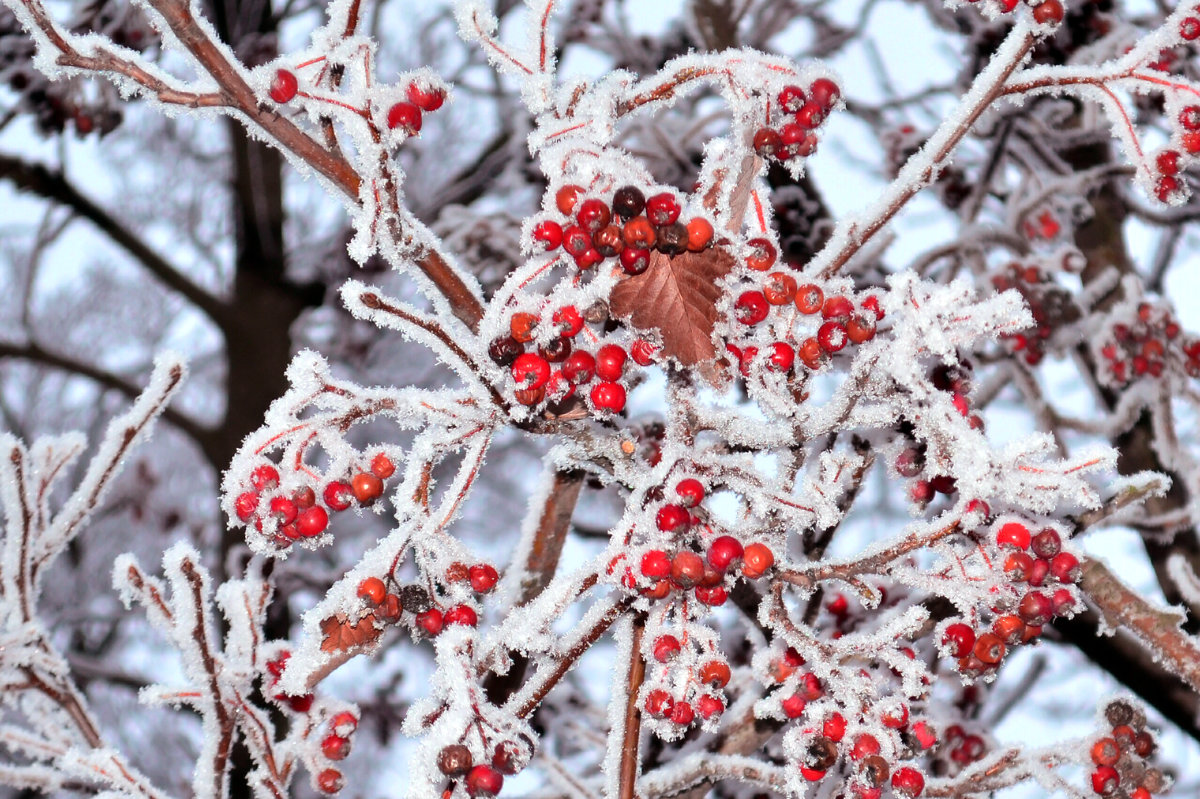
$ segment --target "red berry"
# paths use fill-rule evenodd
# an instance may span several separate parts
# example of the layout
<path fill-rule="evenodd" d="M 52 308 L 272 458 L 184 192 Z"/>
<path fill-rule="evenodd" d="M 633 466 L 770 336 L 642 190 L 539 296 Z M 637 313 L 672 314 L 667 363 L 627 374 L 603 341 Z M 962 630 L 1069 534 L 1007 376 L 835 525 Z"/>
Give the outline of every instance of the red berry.
<path fill-rule="evenodd" d="M 1054 591 L 1050 598 L 1052 611 L 1053 616 L 1062 616 L 1066 615 L 1074 610 L 1076 606 L 1075 598 L 1069 590 L 1064 588 L 1059 588 Z"/>
<path fill-rule="evenodd" d="M 452 607 L 445 612 L 442 620 L 445 625 L 457 625 L 473 627 L 477 625 L 478 621 L 477 615 L 474 609 L 468 605 L 463 604 Z"/>
<path fill-rule="evenodd" d="M 800 87 L 793 85 L 788 85 L 783 88 L 778 96 L 778 101 L 780 106 L 785 112 L 793 114 L 800 110 L 804 104 L 806 99 L 803 91 Z"/>
<path fill-rule="evenodd" d="M 593 405 L 599 410 L 617 413 L 624 409 L 626 401 L 626 391 L 621 384 L 613 382 L 602 382 L 591 388 L 590 397 Z"/>
<path fill-rule="evenodd" d="M 728 593 L 724 586 L 719 584 L 711 586 L 697 586 L 694 592 L 697 600 L 706 606 L 717 607 L 724 604 L 728 598 Z"/>
<path fill-rule="evenodd" d="M 1031 550 L 1038 558 L 1048 559 L 1052 558 L 1061 551 L 1061 538 L 1057 531 L 1052 528 L 1047 527 L 1034 536 L 1031 542 Z"/>
<path fill-rule="evenodd" d="M 415 104 L 408 102 L 401 102 L 392 106 L 387 113 L 387 127 L 392 130 L 401 129 L 407 136 L 415 136 L 420 132 L 422 124 L 422 116 L 420 108 Z"/>
<path fill-rule="evenodd" d="M 828 112 L 840 96 L 840 90 L 835 82 L 827 78 L 818 78 L 810 85 L 809 92 L 810 99 L 818 104 Z"/>
<path fill-rule="evenodd" d="M 630 275 L 638 275 L 644 273 L 649 265 L 650 252 L 648 249 L 633 247 L 625 247 L 619 255 L 619 261 L 624 271 Z"/>
<path fill-rule="evenodd" d="M 253 515 L 258 506 L 260 497 L 256 492 L 244 492 L 237 497 L 235 501 L 235 512 L 238 518 L 244 522 L 248 521 Z"/>
<path fill-rule="evenodd" d="M 1121 754 L 1121 748 L 1115 739 L 1111 737 L 1105 737 L 1096 741 L 1091 748 L 1090 753 L 1091 758 L 1094 763 L 1099 766 L 1112 766 L 1117 762 Z"/>
<path fill-rule="evenodd" d="M 700 682 L 715 688 L 722 688 L 727 685 L 731 677 L 731 670 L 727 663 L 717 660 L 712 660 L 705 663 L 701 666 L 699 672 Z"/>
<path fill-rule="evenodd" d="M 795 295 L 795 304 L 800 312 L 806 314 L 815 314 L 821 310 L 825 301 L 824 293 L 820 287 L 813 284 L 806 284 L 797 288 Z"/>
<path fill-rule="evenodd" d="M 987 665 L 995 665 L 1002 660 L 1006 652 L 1006 646 L 1003 640 L 997 635 L 988 631 L 977 638 L 972 654 L 980 661 Z"/>
<path fill-rule="evenodd" d="M 326 529 L 328 522 L 328 515 L 324 508 L 319 506 L 314 506 L 303 511 L 298 517 L 296 524 L 298 533 L 304 537 L 314 537 L 319 535 Z"/>
<path fill-rule="evenodd" d="M 321 745 L 322 753 L 328 760 L 340 760 L 345 758 L 349 754 L 350 744 L 348 739 L 334 734 L 330 734 L 323 739 Z"/>
<path fill-rule="evenodd" d="M 543 220 L 533 228 L 532 235 L 533 240 L 541 244 L 545 251 L 553 251 L 562 245 L 564 238 L 563 227 L 558 223 L 551 220 Z"/>
<path fill-rule="evenodd" d="M 792 276 L 785 273 L 776 271 L 768 274 L 762 290 L 768 302 L 773 305 L 784 305 L 793 302 L 797 288 L 796 280 Z"/>
<path fill-rule="evenodd" d="M 798 111 L 795 118 L 797 124 L 809 130 L 819 127 L 824 120 L 825 112 L 821 105 L 813 101 L 809 101 Z"/>
<path fill-rule="evenodd" d="M 783 342 L 777 342 L 771 345 L 770 354 L 768 357 L 768 366 L 773 371 L 784 373 L 791 371 L 795 358 L 795 352 L 791 346 Z"/>
<path fill-rule="evenodd" d="M 798 694 L 793 694 L 781 701 L 781 708 L 787 718 L 797 718 L 802 715 L 807 704 L 806 700 Z"/>
<path fill-rule="evenodd" d="M 673 711 L 674 702 L 670 695 L 665 691 L 661 689 L 656 689 L 650 691 L 647 695 L 645 706 L 647 713 L 653 717 L 661 719 L 669 717 Z"/>
<path fill-rule="evenodd" d="M 469 580 L 473 591 L 477 593 L 486 593 L 492 590 L 498 581 L 499 576 L 496 569 L 488 563 L 472 565 L 469 570 Z"/>
<path fill-rule="evenodd" d="M 831 320 L 822 324 L 818 331 L 817 340 L 823 351 L 831 354 L 839 351 L 844 348 L 848 340 L 847 331 L 841 322 Z"/>
<path fill-rule="evenodd" d="M 974 645 L 976 637 L 973 628 L 966 624 L 959 622 L 948 626 L 943 634 L 942 643 L 949 648 L 950 656 L 957 658 L 963 658 L 970 654 Z"/>
<path fill-rule="evenodd" d="M 1029 530 L 1025 525 L 1015 522 L 1010 522 L 1001 526 L 996 534 L 996 544 L 1001 547 L 1010 547 L 1022 550 L 1028 549 L 1031 542 L 1031 535 Z"/>
<path fill-rule="evenodd" d="M 1007 557 L 1004 566 L 1004 570 L 1009 580 L 1013 582 L 1027 582 L 1034 569 L 1035 561 L 1030 555 L 1024 552 L 1014 552 Z"/>
<path fill-rule="evenodd" d="M 1064 15 L 1064 10 L 1060 0 L 1043 0 L 1040 4 L 1033 8 L 1032 15 L 1035 22 L 1039 24 L 1047 24 L 1056 25 L 1062 22 Z"/>
<path fill-rule="evenodd" d="M 360 583 L 357 590 L 357 595 L 362 598 L 375 605 L 379 605 L 384 602 L 386 595 L 386 586 L 380 578 L 372 576 L 364 579 Z"/>
<path fill-rule="evenodd" d="M 596 375 L 599 379 L 607 381 L 615 381 L 621 379 L 627 358 L 627 353 L 621 346 L 614 344 L 606 344 L 599 349 L 596 356 Z"/>
<path fill-rule="evenodd" d="M 872 339 L 876 333 L 876 322 L 873 316 L 861 314 L 856 314 L 846 321 L 846 328 L 847 336 L 852 343 L 861 344 Z"/>
<path fill-rule="evenodd" d="M 825 720 L 822 728 L 822 732 L 824 736 L 835 742 L 840 742 L 844 736 L 846 728 L 846 722 L 843 716 L 839 713 L 835 712 Z"/>
<path fill-rule="evenodd" d="M 408 86 L 407 95 L 409 101 L 425 112 L 432 112 L 438 110 L 443 104 L 446 94 L 439 88 L 423 88 L 414 82 Z"/>
<path fill-rule="evenodd" d="M 743 291 L 733 308 L 738 321 L 745 325 L 755 325 L 767 318 L 767 312 L 772 309 L 761 291 Z"/>
<path fill-rule="evenodd" d="M 435 636 L 439 634 L 443 627 L 443 614 L 438 608 L 432 608 L 416 615 L 415 620 L 416 624 L 424 630 L 429 636 Z"/>
<path fill-rule="evenodd" d="M 647 340 L 639 338 L 630 346 L 630 356 L 634 362 L 643 367 L 648 366 L 654 362 L 655 356 L 659 348 Z"/>
<path fill-rule="evenodd" d="M 701 503 L 705 496 L 705 490 L 702 484 L 697 480 L 693 478 L 685 478 L 677 483 L 675 489 L 676 493 L 679 497 L 682 505 L 687 508 L 691 508 L 695 507 Z"/>
<path fill-rule="evenodd" d="M 671 559 L 661 550 L 649 550 L 643 554 L 641 561 L 641 572 L 644 576 L 656 579 L 667 577 L 671 571 Z"/>
<path fill-rule="evenodd" d="M 345 782 L 342 773 L 336 769 L 328 768 L 320 772 L 316 778 L 317 788 L 323 793 L 331 794 L 339 792 L 344 786 Z"/>
<path fill-rule="evenodd" d="M 348 711 L 342 711 L 335 715 L 330 722 L 330 728 L 336 734 L 345 737 L 349 736 L 357 728 L 358 720 L 354 714 Z"/>
<path fill-rule="evenodd" d="M 746 259 L 747 267 L 755 271 L 768 271 L 774 266 L 777 260 L 777 251 L 775 247 L 767 238 L 755 238 L 747 241 L 748 252 Z"/>
<path fill-rule="evenodd" d="M 880 751 L 880 745 L 877 740 L 873 735 L 866 733 L 862 733 L 855 737 L 852 749 L 851 748 L 850 757 L 855 760 L 860 760 L 869 756 L 878 754 Z"/>
<path fill-rule="evenodd" d="M 765 159 L 769 159 L 777 156 L 780 150 L 781 144 L 780 135 L 775 131 L 769 128 L 760 128 L 754 135 L 752 145 L 756 153 L 761 157 Z"/>
<path fill-rule="evenodd" d="M 1049 574 L 1058 581 L 1065 583 L 1077 583 L 1081 575 L 1080 563 L 1075 556 L 1067 552 L 1061 552 L 1050 560 Z"/>
<path fill-rule="evenodd" d="M 552 321 L 557 329 L 561 338 L 572 338 L 583 329 L 584 321 L 582 317 L 574 306 L 565 306 L 555 311 L 552 317 Z"/>
<path fill-rule="evenodd" d="M 681 701 L 674 704 L 671 714 L 671 722 L 679 726 L 685 727 L 691 724 L 694 719 L 694 712 L 691 706 L 688 702 Z"/>
<path fill-rule="evenodd" d="M 769 547 L 761 543 L 755 542 L 745 547 L 743 554 L 742 571 L 743 575 L 749 579 L 757 579 L 773 566 L 774 562 L 773 554 Z"/>
<path fill-rule="evenodd" d="M 583 191 L 582 187 L 575 185 L 565 185 L 556 190 L 555 200 L 557 209 L 564 215 L 569 216 L 572 214 L 579 196 Z"/>
<path fill-rule="evenodd" d="M 584 229 L 593 234 L 609 225 L 611 218 L 611 213 L 607 205 L 601 200 L 593 198 L 578 204 L 575 217 L 578 224 Z"/>
<path fill-rule="evenodd" d="M 1179 30 L 1181 38 L 1190 41 L 1197 39 L 1200 35 L 1200 21 L 1197 17 L 1189 16 L 1180 21 Z"/>
<path fill-rule="evenodd" d="M 354 496 L 353 488 L 349 484 L 339 481 L 335 481 L 328 484 L 323 491 L 323 500 L 330 509 L 336 511 L 343 511 L 350 507 Z"/>
<path fill-rule="evenodd" d="M 659 509 L 656 516 L 656 524 L 659 530 L 670 533 L 690 525 L 690 515 L 685 508 L 677 504 L 666 504 Z"/>
<path fill-rule="evenodd" d="M 564 229 L 562 242 L 564 250 L 570 255 L 577 260 L 594 249 L 591 236 L 583 227 L 573 225 Z"/>
<path fill-rule="evenodd" d="M 256 491 L 261 492 L 267 491 L 278 486 L 279 482 L 279 474 L 276 468 L 268 463 L 257 467 L 251 472 L 250 480 L 251 484 Z"/>
<path fill-rule="evenodd" d="M 1118 772 L 1111 766 L 1100 766 L 1091 774 L 1091 783 L 1094 791 L 1098 794 L 1103 797 L 1113 796 L 1117 792 L 1120 782 L 1120 777 Z"/>
<path fill-rule="evenodd" d="M 647 198 L 645 205 L 646 216 L 653 225 L 660 227 L 676 222 L 681 212 L 681 206 L 673 193 L 663 192 Z"/>
<path fill-rule="evenodd" d="M 730 568 L 737 568 L 741 561 L 744 550 L 742 545 L 735 537 L 724 535 L 713 540 L 709 547 L 707 554 L 707 561 L 716 571 L 723 572 Z"/>
<path fill-rule="evenodd" d="M 292 498 L 300 511 L 313 506 L 316 502 L 316 498 L 314 490 L 309 486 L 305 486 L 296 490 L 293 494 Z"/>
<path fill-rule="evenodd" d="M 382 453 L 378 453 L 373 458 L 370 465 L 370 469 L 373 474 L 383 480 L 387 479 L 393 475 L 395 471 L 395 466 L 389 457 Z"/>
<path fill-rule="evenodd" d="M 1174 175 L 1178 173 L 1179 169 L 1178 158 L 1179 160 L 1179 152 L 1174 150 L 1165 150 L 1157 154 L 1155 161 L 1158 171 L 1164 175 Z"/>
<path fill-rule="evenodd" d="M 281 69 L 276 72 L 269 89 L 269 95 L 274 102 L 281 104 L 289 103 L 296 95 L 298 91 L 298 82 L 296 77 L 291 71 Z"/>
<path fill-rule="evenodd" d="M 1180 183 L 1175 177 L 1168 175 L 1164 175 L 1157 181 L 1155 189 L 1155 195 L 1158 200 L 1163 203 L 1167 203 L 1178 191 L 1180 187 Z"/>
<path fill-rule="evenodd" d="M 910 767 L 902 767 L 894 772 L 891 781 L 894 792 L 903 797 L 919 797 L 925 786 L 924 778 L 921 773 Z M 1047 2 L 1057 2 L 1057 0 L 1044 0 L 1043 5 Z"/>
<path fill-rule="evenodd" d="M 697 707 L 702 718 L 706 720 L 723 712 L 725 708 L 724 704 L 721 699 L 710 695 L 706 694 L 700 696 L 697 702 Z"/>
<path fill-rule="evenodd" d="M 524 353 L 516 358 L 511 368 L 511 375 L 520 388 L 538 388 L 544 386 L 549 379 L 551 370 L 549 363 L 546 359 L 536 353 Z"/>
<path fill-rule="evenodd" d="M 576 350 L 567 358 L 562 367 L 562 375 L 571 383 L 577 385 L 590 382 L 595 375 L 596 363 L 595 358 L 588 352 L 581 350 Z"/>
<path fill-rule="evenodd" d="M 1049 622 L 1053 615 L 1053 605 L 1051 599 L 1041 592 L 1034 591 L 1026 594 L 1019 603 L 1017 613 L 1026 624 L 1033 626 L 1040 626 Z"/>
<path fill-rule="evenodd" d="M 653 650 L 654 658 L 661 663 L 665 663 L 675 658 L 681 652 L 681 646 L 679 640 L 674 636 L 668 634 L 660 636 L 654 643 Z"/>
<path fill-rule="evenodd" d="M 359 473 L 352 478 L 351 486 L 355 497 L 362 504 L 367 504 L 378 498 L 383 493 L 383 483 L 376 475 L 368 473 Z"/>
<path fill-rule="evenodd" d="M 501 791 L 504 779 L 502 774 L 490 766 L 480 764 L 473 767 L 467 775 L 465 785 L 468 794 L 472 797 L 494 797 Z"/>
<path fill-rule="evenodd" d="M 698 584 L 703 577 L 705 569 L 703 560 L 696 553 L 685 550 L 676 554 L 672 561 L 670 576 L 672 582 L 678 587 L 686 590 L 692 588 Z"/>

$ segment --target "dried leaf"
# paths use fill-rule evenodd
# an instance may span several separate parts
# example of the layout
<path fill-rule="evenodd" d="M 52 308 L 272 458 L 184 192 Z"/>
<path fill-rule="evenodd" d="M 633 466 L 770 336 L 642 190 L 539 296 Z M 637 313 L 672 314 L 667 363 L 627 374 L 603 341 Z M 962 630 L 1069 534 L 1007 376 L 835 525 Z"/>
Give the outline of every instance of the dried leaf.
<path fill-rule="evenodd" d="M 626 319 L 636 328 L 643 330 L 658 329 L 662 341 L 662 354 L 677 359 L 683 366 L 697 366 L 714 360 L 718 354 L 711 339 L 717 316 L 716 304 L 723 293 L 717 283 L 734 268 L 735 259 L 723 248 L 715 247 L 699 253 L 684 253 L 672 258 L 657 252 L 651 254 L 649 267 L 643 274 L 629 277 L 617 284 L 610 295 L 610 308 L 613 316 Z"/>
<path fill-rule="evenodd" d="M 325 652 L 339 652 L 366 645 L 373 642 L 380 635 L 380 631 L 374 627 L 374 617 L 369 615 L 361 619 L 355 624 L 350 624 L 346 617 L 340 614 L 326 619 L 321 622 L 321 630 L 324 635 L 320 648 Z"/>

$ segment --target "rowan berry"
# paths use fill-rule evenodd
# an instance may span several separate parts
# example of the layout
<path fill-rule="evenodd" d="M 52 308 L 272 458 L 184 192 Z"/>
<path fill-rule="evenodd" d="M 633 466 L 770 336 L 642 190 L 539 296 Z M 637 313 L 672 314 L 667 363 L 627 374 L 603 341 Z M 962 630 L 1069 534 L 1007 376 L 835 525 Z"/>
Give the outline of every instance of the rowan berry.
<path fill-rule="evenodd" d="M 705 571 L 703 560 L 694 552 L 685 550 L 676 554 L 672 560 L 670 576 L 672 582 L 678 587 L 686 590 L 695 587 L 701 580 Z"/>
<path fill-rule="evenodd" d="M 374 605 L 378 605 L 383 602 L 387 593 L 385 584 L 380 578 L 372 576 L 364 579 L 360 583 L 357 590 L 357 595 Z"/>
<path fill-rule="evenodd" d="M 673 193 L 663 192 L 653 195 L 645 200 L 646 215 L 651 223 L 660 227 L 676 222 L 681 212 L 681 206 Z"/>
<path fill-rule="evenodd" d="M 407 136 L 417 136 L 422 128 L 422 113 L 418 106 L 410 102 L 395 103 L 388 111 L 386 117 L 387 127 L 392 130 L 401 129 Z"/>
<path fill-rule="evenodd" d="M 319 506 L 314 506 L 300 513 L 296 522 L 297 532 L 304 537 L 314 537 L 321 534 L 326 529 L 328 522 L 328 515 L 324 508 Z"/>
<path fill-rule="evenodd" d="M 755 271 L 767 271 L 775 265 L 778 255 L 776 248 L 767 238 L 754 238 L 747 242 L 748 251 L 745 261 L 748 268 Z"/>
<path fill-rule="evenodd" d="M 520 387 L 529 389 L 543 387 L 550 377 L 550 367 L 548 361 L 540 355 L 532 353 L 524 353 L 515 360 L 511 368 L 511 373 L 514 380 Z"/>
<path fill-rule="evenodd" d="M 795 297 L 795 303 L 798 310 L 802 313 L 811 315 L 820 311 L 824 305 L 825 299 L 822 289 L 814 284 L 806 284 L 801 286 L 796 290 Z"/>
<path fill-rule="evenodd" d="M 465 785 L 468 795 L 472 797 L 493 797 L 500 793 L 504 779 L 500 773 L 490 766 L 480 764 L 471 768 L 465 780 Z"/>
<path fill-rule="evenodd" d="M 612 203 L 612 211 L 622 220 L 627 221 L 641 214 L 645 207 L 646 201 L 643 192 L 635 186 L 627 185 L 617 189 L 613 196 Z"/>
<path fill-rule="evenodd" d="M 653 647 L 653 655 L 656 660 L 661 663 L 666 663 L 674 659 L 681 652 L 681 646 L 679 640 L 673 635 L 666 634 L 658 637 L 655 641 Z"/>
<path fill-rule="evenodd" d="M 269 88 L 269 95 L 274 102 L 281 104 L 289 103 L 298 94 L 298 81 L 294 73 L 280 68 L 276 73 Z"/>
<path fill-rule="evenodd" d="M 613 382 L 600 382 L 591 389 L 590 396 L 592 403 L 598 410 L 618 413 L 624 409 L 626 401 L 626 391 L 621 384 Z"/>
<path fill-rule="evenodd" d="M 1031 542 L 1031 535 L 1029 530 L 1025 525 L 1015 522 L 1010 522 L 1001 526 L 996 532 L 996 544 L 1001 547 L 1010 547 L 1022 550 L 1028 549 Z"/>
<path fill-rule="evenodd" d="M 749 579 L 756 579 L 760 577 L 775 564 L 772 550 L 763 543 L 754 542 L 745 547 L 743 554 L 742 567 L 742 574 Z"/>
<path fill-rule="evenodd" d="M 450 744 L 440 750 L 437 761 L 439 770 L 445 775 L 451 777 L 460 777 L 468 772 L 474 764 L 474 759 L 467 746 L 460 744 Z"/>
<path fill-rule="evenodd" d="M 710 660 L 701 665 L 699 672 L 699 679 L 701 683 L 705 684 L 717 689 L 725 687 L 728 683 L 731 677 L 731 670 L 727 663 L 717 660 Z"/>
<path fill-rule="evenodd" d="M 330 734 L 323 739 L 321 745 L 322 754 L 329 760 L 342 760 L 349 754 L 350 748 L 350 743 L 348 739 L 334 734 Z"/>
<path fill-rule="evenodd" d="M 368 504 L 383 494 L 383 483 L 378 477 L 370 473 L 358 473 L 352 480 L 351 485 L 356 499 L 362 504 Z"/>
<path fill-rule="evenodd" d="M 473 591 L 477 593 L 486 593 L 492 590 L 497 583 L 499 578 L 497 570 L 489 564 L 484 563 L 472 565 L 469 569 L 469 580 Z"/>
<path fill-rule="evenodd" d="M 345 786 L 345 781 L 341 772 L 336 769 L 328 768 L 323 770 L 317 775 L 316 779 L 317 789 L 323 793 L 330 794 L 339 792 Z"/>
<path fill-rule="evenodd" d="M 442 621 L 446 625 L 457 625 L 473 627 L 477 625 L 478 619 L 477 614 L 471 606 L 463 604 L 454 606 L 445 611 Z"/>
<path fill-rule="evenodd" d="M 556 191 L 555 198 L 556 206 L 560 213 L 568 217 L 572 215 L 580 194 L 584 191 L 581 186 L 568 184 L 561 187 Z"/>
<path fill-rule="evenodd" d="M 623 249 L 619 255 L 619 261 L 623 270 L 630 275 L 638 275 L 643 273 L 648 269 L 649 265 L 650 254 L 649 250 L 630 246 Z"/>

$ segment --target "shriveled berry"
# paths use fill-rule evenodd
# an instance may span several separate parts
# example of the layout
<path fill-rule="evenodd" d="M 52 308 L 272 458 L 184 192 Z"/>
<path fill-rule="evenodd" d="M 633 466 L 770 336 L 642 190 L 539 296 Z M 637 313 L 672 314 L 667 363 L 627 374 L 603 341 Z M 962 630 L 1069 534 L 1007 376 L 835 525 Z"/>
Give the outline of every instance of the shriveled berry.
<path fill-rule="evenodd" d="M 617 189 L 613 196 L 612 203 L 612 211 L 625 222 L 641 214 L 645 207 L 646 202 L 644 193 L 638 187 L 627 185 Z"/>
<path fill-rule="evenodd" d="M 677 256 L 686 250 L 688 245 L 688 230 L 683 224 L 676 222 L 658 227 L 656 249 L 663 254 L 670 256 Z"/>
<path fill-rule="evenodd" d="M 467 746 L 460 744 L 450 744 L 440 750 L 437 761 L 439 770 L 445 775 L 451 777 L 459 777 L 467 773 L 474 764 L 474 759 Z"/>
<path fill-rule="evenodd" d="M 388 456 L 383 453 L 378 453 L 373 457 L 369 468 L 374 475 L 382 480 L 386 480 L 395 473 L 395 465 Z"/>
<path fill-rule="evenodd" d="M 502 367 L 510 366 L 520 354 L 524 352 L 524 345 L 510 335 L 495 338 L 489 345 L 488 354 L 493 362 Z"/>
<path fill-rule="evenodd" d="M 594 232 L 592 238 L 593 244 L 597 252 L 605 258 L 619 256 L 625 247 L 622 228 L 614 223 Z"/>

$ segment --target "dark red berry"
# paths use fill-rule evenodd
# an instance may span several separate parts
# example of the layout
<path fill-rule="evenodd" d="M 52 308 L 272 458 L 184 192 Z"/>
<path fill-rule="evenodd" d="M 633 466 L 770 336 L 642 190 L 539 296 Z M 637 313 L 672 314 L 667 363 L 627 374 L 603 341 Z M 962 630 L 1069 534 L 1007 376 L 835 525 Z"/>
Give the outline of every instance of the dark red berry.
<path fill-rule="evenodd" d="M 298 93 L 298 82 L 296 77 L 291 71 L 281 69 L 276 72 L 269 90 L 269 95 L 274 102 L 281 104 L 289 103 Z"/>

